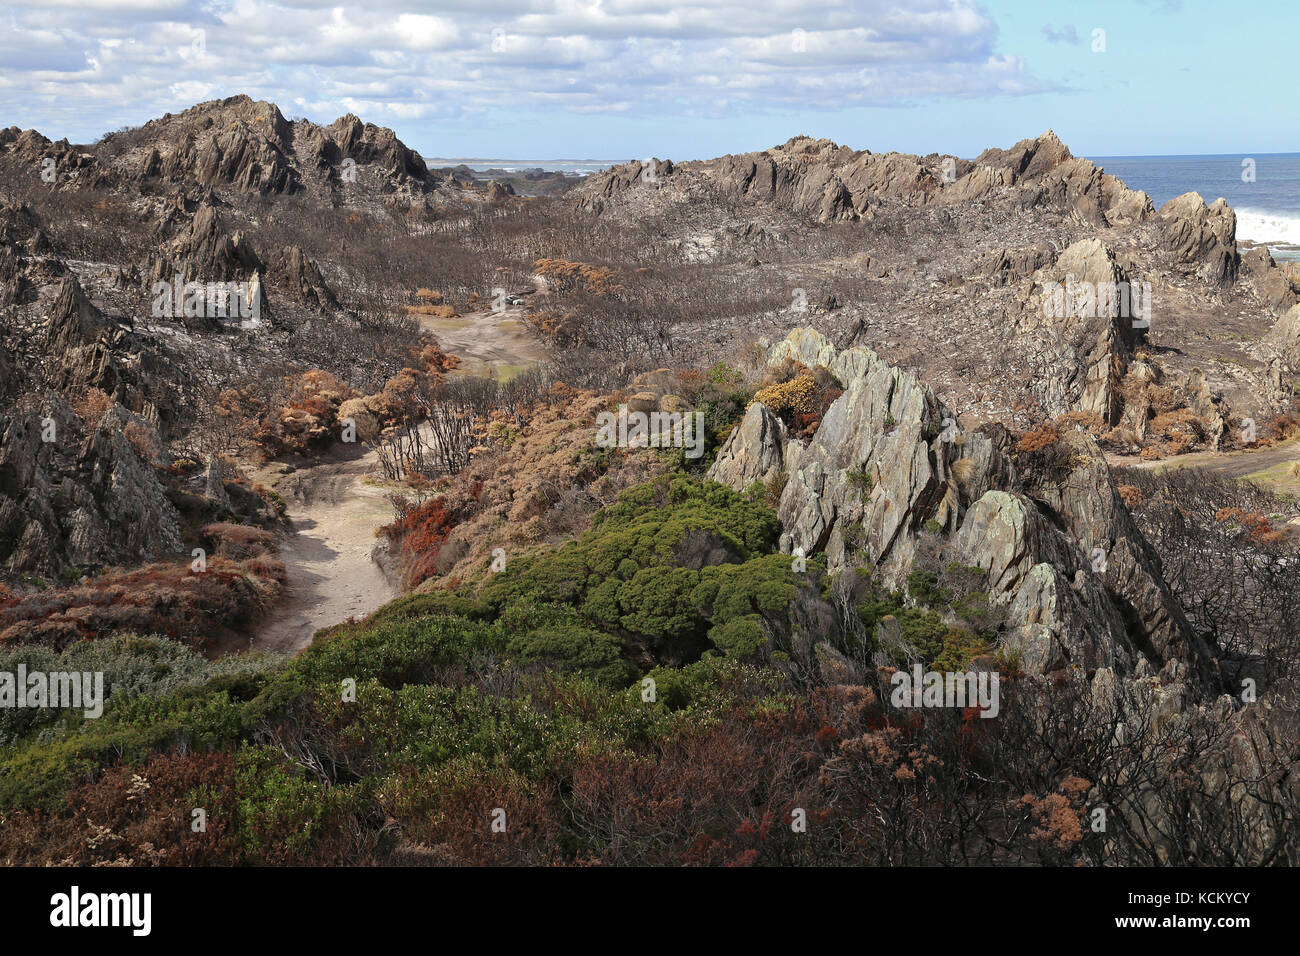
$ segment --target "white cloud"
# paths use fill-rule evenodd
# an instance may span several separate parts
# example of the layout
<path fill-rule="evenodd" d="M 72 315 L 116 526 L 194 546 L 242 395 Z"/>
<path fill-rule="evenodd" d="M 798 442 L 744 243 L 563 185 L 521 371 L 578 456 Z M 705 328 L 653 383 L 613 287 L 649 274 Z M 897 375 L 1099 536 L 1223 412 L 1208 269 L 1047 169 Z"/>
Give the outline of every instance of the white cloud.
<path fill-rule="evenodd" d="M 1041 88 L 1020 57 L 995 50 L 996 26 L 973 0 L 910 0 L 907 10 L 890 0 L 442 0 L 433 14 L 420 0 L 313 2 L 306 0 L 21 0 L 0 6 L 0 104 L 7 113 L 52 127 L 46 131 L 86 139 L 110 127 L 177 109 L 200 99 L 246 92 L 325 121 L 349 109 L 367 118 L 471 117 L 487 110 L 565 110 L 582 113 L 712 116 L 741 112 L 899 104 L 920 98 L 1026 94 Z"/>

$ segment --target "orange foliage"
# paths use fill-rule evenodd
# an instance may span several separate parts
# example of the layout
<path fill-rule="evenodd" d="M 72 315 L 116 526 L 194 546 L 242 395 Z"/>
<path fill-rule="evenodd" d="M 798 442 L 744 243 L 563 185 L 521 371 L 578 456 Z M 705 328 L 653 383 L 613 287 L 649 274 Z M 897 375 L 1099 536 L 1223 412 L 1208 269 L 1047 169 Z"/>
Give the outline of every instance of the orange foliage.
<path fill-rule="evenodd" d="M 405 312 L 409 314 L 424 315 L 436 318 L 452 318 L 456 316 L 455 310 L 452 306 L 446 305 L 424 305 L 412 306 L 408 305 L 403 307 Z"/>
<path fill-rule="evenodd" d="M 151 462 L 156 458 L 159 452 L 157 438 L 152 429 L 136 421 L 130 421 L 123 427 L 123 433 L 135 453 L 142 461 Z"/>
<path fill-rule="evenodd" d="M 1215 519 L 1221 524 L 1235 522 L 1245 531 L 1251 540 L 1264 544 L 1275 544 L 1285 536 L 1285 531 L 1274 529 L 1266 516 L 1256 512 L 1248 512 L 1238 507 L 1225 507 L 1216 512 Z"/>
<path fill-rule="evenodd" d="M 570 260 L 543 258 L 534 263 L 537 273 L 548 279 L 559 291 L 568 291 L 581 287 L 593 294 L 603 296 L 612 296 L 623 292 L 623 287 L 613 281 L 613 272 L 607 267 L 600 267 Z"/>
<path fill-rule="evenodd" d="M 1058 416 L 1055 420 L 1055 425 L 1061 430 L 1069 428 L 1077 428 L 1087 431 L 1094 436 L 1099 437 L 1108 431 L 1108 427 L 1104 419 L 1096 412 L 1071 411 Z"/>
<path fill-rule="evenodd" d="M 552 310 L 546 310 L 528 313 L 525 320 L 541 335 L 565 343 L 581 343 L 584 337 L 581 330 L 581 323 L 578 317 L 571 313 L 563 313 Z"/>
<path fill-rule="evenodd" d="M 1130 508 L 1136 508 L 1140 506 L 1144 503 L 1145 499 L 1138 487 L 1133 485 L 1119 485 L 1117 490 L 1125 504 Z"/>
<path fill-rule="evenodd" d="M 261 423 L 253 438 L 271 455 L 289 452 L 304 454 L 313 449 L 325 446 L 335 437 L 334 421 L 340 405 L 356 392 L 331 373 L 321 370 L 311 370 L 299 376 L 288 376 L 285 380 L 291 389 L 289 400 L 270 419 Z"/>
<path fill-rule="evenodd" d="M 434 344 L 427 344 L 415 354 L 426 370 L 430 372 L 444 373 L 453 370 L 461 364 L 460 356 L 446 354 Z"/>
<path fill-rule="evenodd" d="M 72 406 L 74 411 L 87 427 L 93 428 L 97 426 L 113 403 L 112 399 L 104 392 L 97 388 L 88 388 L 82 397 L 72 402 Z"/>
<path fill-rule="evenodd" d="M 1205 427 L 1205 421 L 1186 408 L 1180 408 L 1154 416 L 1148 427 L 1152 433 L 1165 439 L 1162 453 L 1173 455 L 1181 454 L 1190 449 L 1192 445 L 1203 438 Z"/>
<path fill-rule="evenodd" d="M 1047 422 L 1023 434 L 1014 447 L 1016 451 L 1024 453 L 1034 453 L 1055 445 L 1060 439 L 1061 433 L 1053 423 Z"/>

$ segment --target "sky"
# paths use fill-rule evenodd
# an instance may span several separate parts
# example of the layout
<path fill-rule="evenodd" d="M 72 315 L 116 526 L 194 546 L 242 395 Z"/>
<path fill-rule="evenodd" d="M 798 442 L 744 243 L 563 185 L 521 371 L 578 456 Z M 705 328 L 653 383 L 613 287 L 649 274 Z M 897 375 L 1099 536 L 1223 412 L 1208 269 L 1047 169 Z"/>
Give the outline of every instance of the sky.
<path fill-rule="evenodd" d="M 277 103 L 285 115 L 326 123 L 347 112 L 388 127 L 425 156 L 542 159 L 702 158 L 762 149 L 803 133 L 862 149 L 974 156 L 988 146 L 1005 146 L 1052 128 L 1077 156 L 1300 152 L 1300 98 L 1296 94 L 1300 0 L 992 0 L 710 0 L 668 3 L 657 0 L 367 0 L 363 3 L 284 0 L 33 0 L 0 4 L 0 127 L 15 125 L 79 142 L 208 100 L 242 93 Z"/>

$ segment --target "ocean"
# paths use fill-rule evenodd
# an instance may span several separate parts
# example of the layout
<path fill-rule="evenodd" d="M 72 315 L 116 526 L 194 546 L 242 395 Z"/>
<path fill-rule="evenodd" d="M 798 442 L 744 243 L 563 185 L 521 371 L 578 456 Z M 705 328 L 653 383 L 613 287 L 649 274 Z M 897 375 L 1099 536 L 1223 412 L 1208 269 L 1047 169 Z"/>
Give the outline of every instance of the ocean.
<path fill-rule="evenodd" d="M 1270 154 L 1111 157 L 1086 157 L 1121 179 L 1130 187 L 1148 192 L 1157 210 L 1165 201 L 1189 191 L 1198 191 L 1208 204 L 1220 197 L 1225 198 L 1237 214 L 1237 239 L 1266 243 L 1276 258 L 1300 259 L 1300 153 Z M 1253 180 L 1243 175 L 1253 171 Z M 1253 160 L 1253 167 L 1243 162 Z"/>
<path fill-rule="evenodd" d="M 541 169 L 548 172 L 562 172 L 572 175 L 588 175 L 601 171 L 626 160 L 611 161 L 597 160 L 537 160 L 425 157 L 426 164 L 431 168 L 443 168 L 463 165 L 477 172 L 486 172 L 493 169 L 514 173 L 529 169 Z"/>

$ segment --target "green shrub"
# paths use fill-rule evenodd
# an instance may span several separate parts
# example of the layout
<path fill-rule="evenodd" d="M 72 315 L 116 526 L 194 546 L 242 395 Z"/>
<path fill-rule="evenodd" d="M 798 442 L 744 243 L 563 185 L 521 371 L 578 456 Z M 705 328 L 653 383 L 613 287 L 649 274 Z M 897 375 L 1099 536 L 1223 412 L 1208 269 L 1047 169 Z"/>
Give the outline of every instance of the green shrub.
<path fill-rule="evenodd" d="M 729 657 L 744 661 L 758 660 L 768 646 L 768 637 L 762 626 L 762 618 L 756 614 L 732 619 L 711 628 L 708 633 L 709 639 Z"/>
<path fill-rule="evenodd" d="M 603 685 L 613 688 L 625 687 L 636 675 L 636 669 L 629 663 L 621 659 L 621 643 L 616 636 L 576 625 L 552 625 L 537 628 L 511 638 L 507 645 L 506 651 L 522 664 L 541 663 L 561 673 L 584 672 L 590 674 Z"/>

